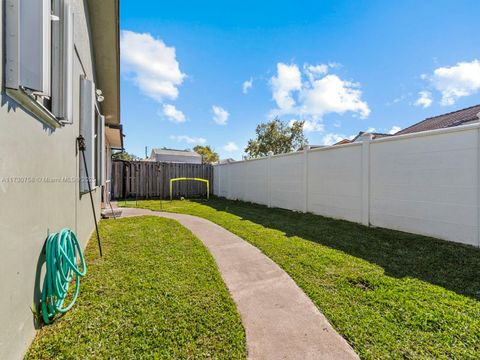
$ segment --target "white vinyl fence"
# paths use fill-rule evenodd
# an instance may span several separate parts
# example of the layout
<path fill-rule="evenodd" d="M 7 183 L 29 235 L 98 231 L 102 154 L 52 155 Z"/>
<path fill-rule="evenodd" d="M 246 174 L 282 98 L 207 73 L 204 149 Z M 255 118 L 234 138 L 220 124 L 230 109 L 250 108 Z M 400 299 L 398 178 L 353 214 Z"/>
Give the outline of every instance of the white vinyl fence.
<path fill-rule="evenodd" d="M 321 148 L 251 160 L 241 161 L 214 166 L 214 194 L 223 197 L 332 217 L 365 224 L 432 236 L 460 243 L 480 246 L 480 125 L 475 124 L 365 141 L 351 144 Z"/>

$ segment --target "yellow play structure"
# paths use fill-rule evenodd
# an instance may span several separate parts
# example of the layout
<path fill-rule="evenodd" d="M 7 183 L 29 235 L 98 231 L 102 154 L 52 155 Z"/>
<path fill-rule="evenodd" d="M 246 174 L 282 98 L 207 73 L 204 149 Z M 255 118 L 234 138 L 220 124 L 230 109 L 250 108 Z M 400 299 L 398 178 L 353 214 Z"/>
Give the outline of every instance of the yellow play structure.
<path fill-rule="evenodd" d="M 207 195 L 207 199 L 209 199 L 209 192 L 210 187 L 209 184 L 209 180 L 204 179 L 200 178 L 193 178 L 179 177 L 181 178 L 176 178 L 170 179 L 170 200 L 174 199 L 173 198 L 173 182 L 178 181 L 183 181 L 187 180 L 198 181 L 206 183 Z"/>

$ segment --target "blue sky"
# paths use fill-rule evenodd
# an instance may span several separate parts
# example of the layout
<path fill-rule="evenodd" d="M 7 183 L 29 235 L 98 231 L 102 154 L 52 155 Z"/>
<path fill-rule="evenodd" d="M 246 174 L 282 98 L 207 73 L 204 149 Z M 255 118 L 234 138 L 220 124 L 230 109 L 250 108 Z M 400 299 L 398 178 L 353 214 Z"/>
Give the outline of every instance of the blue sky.
<path fill-rule="evenodd" d="M 143 156 L 145 147 L 193 148 L 197 143 L 211 145 L 223 157 L 241 158 L 247 141 L 253 137 L 256 125 L 278 114 L 283 120 L 302 119 L 307 121 L 306 134 L 310 144 L 328 144 L 369 129 L 384 133 L 405 127 L 424 118 L 480 103 L 480 50 L 478 37 L 480 1 L 231 1 L 141 1 L 121 0 L 121 41 L 122 63 L 121 98 L 122 120 L 126 134 L 125 145 L 128 152 Z"/>

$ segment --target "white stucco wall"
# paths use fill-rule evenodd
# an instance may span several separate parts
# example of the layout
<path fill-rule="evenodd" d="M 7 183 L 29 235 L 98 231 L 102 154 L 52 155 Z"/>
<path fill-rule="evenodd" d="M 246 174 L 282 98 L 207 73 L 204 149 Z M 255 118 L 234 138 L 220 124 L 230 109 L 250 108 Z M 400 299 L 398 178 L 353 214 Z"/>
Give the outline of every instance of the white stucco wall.
<path fill-rule="evenodd" d="M 264 159 L 259 159 L 257 160 L 245 162 L 246 170 L 245 175 L 245 180 L 246 186 L 244 198 L 245 198 L 245 201 L 256 203 L 264 205 L 268 205 L 267 188 L 267 172 L 268 170 L 266 164 L 268 160 Z"/>
<path fill-rule="evenodd" d="M 228 196 L 226 185 L 228 180 L 227 177 L 227 172 L 229 168 L 227 167 L 220 167 L 220 166 L 214 168 L 213 180 L 213 193 L 217 195 L 217 196 L 226 197 Z"/>
<path fill-rule="evenodd" d="M 361 222 L 362 200 L 362 188 L 361 183 L 362 169 L 362 145 L 357 144 L 346 146 L 315 149 L 308 154 L 308 211 L 315 213 L 357 222 Z"/>
<path fill-rule="evenodd" d="M 373 225 L 429 235 L 467 244 L 478 245 L 478 208 L 479 204 L 478 191 L 479 180 L 478 175 L 479 148 L 478 129 L 470 129 L 465 131 L 438 133 L 434 135 L 400 138 L 396 142 L 393 138 L 388 141 L 372 142 L 370 149 L 370 199 L 370 221 Z"/>
<path fill-rule="evenodd" d="M 218 165 L 214 167 L 215 195 L 288 209 L 306 211 L 321 215 L 382 227 L 426 235 L 480 247 L 480 125 L 473 124 L 464 126 L 380 139 L 352 144 L 322 148 L 267 158 Z"/>
<path fill-rule="evenodd" d="M 35 334 L 34 319 L 30 308 L 33 303 L 39 300 L 42 275 L 42 248 L 48 233 L 58 231 L 66 226 L 73 229 L 84 247 L 92 232 L 94 224 L 90 201 L 88 194 L 80 196 L 78 183 L 57 182 L 53 183 L 38 182 L 34 183 L 0 183 L 0 359 L 20 359 Z M 79 134 L 79 83 L 80 75 L 85 75 L 90 79 L 94 78 L 90 40 L 83 0 L 75 0 L 75 41 L 76 51 L 74 67 L 74 123 L 52 131 L 4 94 L 1 83 L 0 124 L 0 177 L 79 177 L 79 157 L 76 152 L 76 139 Z M 100 188 L 92 192 L 99 213 L 100 201 Z M 3 16 L 0 16 L 0 28 L 3 28 Z M 0 45 L 0 59 L 4 56 Z"/>
<path fill-rule="evenodd" d="M 302 153 L 293 153 L 293 154 L 282 156 L 271 156 L 269 189 L 270 193 L 270 205 L 273 207 L 286 208 L 294 210 L 302 210 L 303 206 L 304 191 L 303 184 L 303 174 L 304 158 Z"/>

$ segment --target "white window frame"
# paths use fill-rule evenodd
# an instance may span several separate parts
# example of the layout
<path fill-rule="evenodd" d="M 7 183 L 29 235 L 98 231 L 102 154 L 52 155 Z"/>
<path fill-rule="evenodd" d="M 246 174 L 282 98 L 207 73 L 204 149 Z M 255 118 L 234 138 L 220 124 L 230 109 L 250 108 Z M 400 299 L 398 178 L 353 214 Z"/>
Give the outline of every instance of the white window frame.
<path fill-rule="evenodd" d="M 32 91 L 33 93 L 48 97 L 50 96 L 51 66 L 51 0 L 20 0 L 19 11 L 19 60 L 18 64 L 19 72 L 19 79 L 18 84 L 24 88 Z"/>
<path fill-rule="evenodd" d="M 98 163 L 97 166 L 98 172 L 97 181 L 97 185 L 100 186 L 105 185 L 106 177 L 106 159 L 105 136 L 105 116 L 101 115 L 99 109 L 97 108 L 98 113 L 97 134 L 97 153 L 98 151 L 97 159 Z"/>
<path fill-rule="evenodd" d="M 73 86 L 70 91 L 71 78 L 73 71 L 73 15 L 71 11 L 70 0 L 53 0 L 55 9 L 62 16 L 52 16 L 52 0 L 6 0 L 5 13 L 5 87 L 6 93 L 39 119 L 52 128 L 57 128 L 66 123 L 71 123 L 73 119 Z M 57 50 L 62 49 L 62 54 L 52 48 L 52 35 L 55 41 L 59 41 L 61 37 L 67 40 L 71 40 L 67 45 L 60 43 Z M 52 33 L 52 21 L 64 24 L 57 34 Z M 59 81 L 52 89 L 52 77 Z M 44 105 L 50 100 L 53 107 L 49 109 Z M 55 67 L 52 74 L 52 54 L 54 56 L 53 63 Z M 52 99 L 52 90 L 56 93 Z M 58 97 L 60 93 L 67 96 Z M 59 91 L 57 84 L 62 87 Z M 69 11 L 65 17 L 65 10 Z M 70 53 L 72 58 L 67 58 Z M 61 76 L 56 72 L 61 71 Z M 69 33 L 64 35 L 65 30 Z"/>
<path fill-rule="evenodd" d="M 86 170 L 88 170 L 88 175 L 90 179 L 90 185 L 92 190 L 96 185 L 95 175 L 95 149 L 94 145 L 95 137 L 96 96 L 95 85 L 93 81 L 89 80 L 84 76 L 81 76 L 80 85 L 81 94 L 80 103 L 80 133 L 85 140 L 85 144 L 86 148 L 84 152 L 87 169 L 85 170 L 83 155 L 79 153 L 80 177 L 80 193 L 88 192 L 88 184 L 86 180 Z"/>
<path fill-rule="evenodd" d="M 52 37 L 52 113 L 64 124 L 69 124 L 73 123 L 73 88 L 74 44 L 74 14 L 70 2 L 66 0 L 53 0 Z"/>

